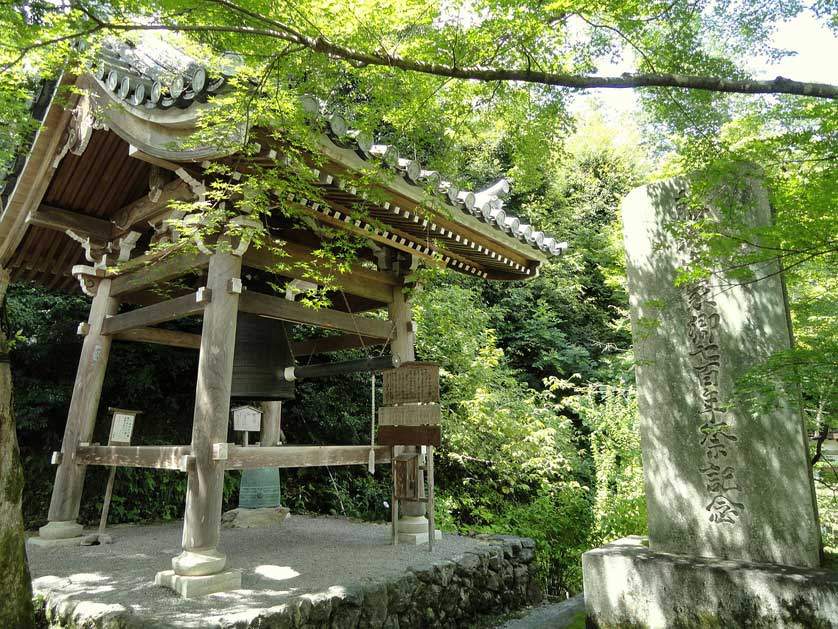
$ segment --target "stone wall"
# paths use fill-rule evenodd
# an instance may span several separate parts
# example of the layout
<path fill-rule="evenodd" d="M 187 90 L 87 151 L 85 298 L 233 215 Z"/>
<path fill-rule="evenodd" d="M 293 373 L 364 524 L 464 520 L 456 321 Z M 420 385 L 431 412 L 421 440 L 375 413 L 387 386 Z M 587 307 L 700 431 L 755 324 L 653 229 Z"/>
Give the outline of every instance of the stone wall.
<path fill-rule="evenodd" d="M 333 587 L 326 592 L 303 595 L 287 603 L 253 613 L 241 612 L 228 615 L 220 626 L 241 629 L 253 627 L 262 629 L 373 628 L 470 627 L 491 621 L 512 610 L 541 601 L 543 595 L 537 579 L 533 540 L 508 536 L 481 536 L 484 545 L 453 558 L 439 560 L 429 567 L 407 568 L 402 575 L 387 580 L 373 581 L 359 586 Z M 136 614 L 124 615 L 90 605 L 88 614 L 80 613 L 80 606 L 70 607 L 62 605 L 62 597 L 36 600 L 42 627 L 76 627 L 109 629 L 142 626 L 142 620 Z"/>

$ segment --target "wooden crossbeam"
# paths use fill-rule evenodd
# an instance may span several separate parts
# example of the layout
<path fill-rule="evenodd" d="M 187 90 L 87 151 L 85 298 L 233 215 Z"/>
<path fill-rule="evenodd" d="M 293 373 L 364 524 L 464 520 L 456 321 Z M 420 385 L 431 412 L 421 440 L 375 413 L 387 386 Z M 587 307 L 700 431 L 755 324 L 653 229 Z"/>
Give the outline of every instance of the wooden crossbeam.
<path fill-rule="evenodd" d="M 72 232 L 78 236 L 98 242 L 107 243 L 112 237 L 112 225 L 109 221 L 75 212 L 42 204 L 36 211 L 29 213 L 26 220 L 29 224 L 64 233 Z"/>
<path fill-rule="evenodd" d="M 348 333 L 385 339 L 391 336 L 393 325 L 391 321 L 376 320 L 339 311 L 324 308 L 318 309 L 309 308 L 299 303 L 261 293 L 247 291 L 241 295 L 239 303 L 239 310 L 248 313 L 266 316 L 286 321 L 331 329 L 340 330 Z"/>
<path fill-rule="evenodd" d="M 301 446 L 247 447 L 228 445 L 225 469 L 244 469 L 269 467 L 284 468 L 315 467 L 349 465 L 367 465 L 371 446 Z M 390 462 L 390 446 L 375 446 L 375 463 L 380 464 Z"/>
<path fill-rule="evenodd" d="M 74 461 L 78 464 L 91 465 L 131 467 L 178 470 L 182 468 L 183 457 L 191 454 L 191 446 L 106 446 L 80 445 L 76 448 Z"/>
<path fill-rule="evenodd" d="M 358 264 L 353 264 L 347 274 L 334 273 L 334 283 L 346 293 L 388 304 L 392 298 L 392 287 L 398 283 L 398 278 L 393 274 L 366 268 Z M 244 266 L 265 270 L 278 263 L 284 263 L 281 275 L 297 279 L 310 279 L 305 270 L 294 264 L 296 262 L 322 269 L 322 261 L 312 254 L 313 249 L 288 241 L 281 247 L 286 256 L 278 257 L 266 249 L 249 249 L 244 256 Z"/>
<path fill-rule="evenodd" d="M 111 335 L 135 328 L 139 328 L 181 318 L 202 312 L 211 298 L 211 292 L 207 289 L 201 289 L 196 292 L 128 312 L 107 317 L 102 325 L 102 334 Z"/>
<path fill-rule="evenodd" d="M 342 350 L 381 345 L 385 343 L 386 339 L 364 336 L 360 337 L 356 334 L 347 334 L 345 335 L 335 336 L 316 339 L 309 339 L 297 342 L 291 344 L 292 353 L 296 358 L 323 353 L 328 353 Z"/>
<path fill-rule="evenodd" d="M 118 296 L 147 289 L 195 271 L 201 270 L 207 267 L 209 263 L 209 256 L 199 253 L 195 253 L 173 250 L 163 257 L 141 257 L 134 260 L 118 275 L 113 278 L 111 285 L 111 296 Z"/>
<path fill-rule="evenodd" d="M 113 340 L 156 344 L 189 349 L 200 349 L 200 335 L 198 334 L 152 327 L 142 327 L 123 331 L 113 335 Z M 337 336 L 306 340 L 291 343 L 291 349 L 294 356 L 298 358 L 318 354 L 363 347 L 370 347 L 383 344 L 385 339 L 370 337 L 358 337 L 355 333 Z"/>
<path fill-rule="evenodd" d="M 113 335 L 114 340 L 140 342 L 192 349 L 200 349 L 200 343 L 201 335 L 197 334 L 151 327 L 142 327 L 123 331 Z"/>

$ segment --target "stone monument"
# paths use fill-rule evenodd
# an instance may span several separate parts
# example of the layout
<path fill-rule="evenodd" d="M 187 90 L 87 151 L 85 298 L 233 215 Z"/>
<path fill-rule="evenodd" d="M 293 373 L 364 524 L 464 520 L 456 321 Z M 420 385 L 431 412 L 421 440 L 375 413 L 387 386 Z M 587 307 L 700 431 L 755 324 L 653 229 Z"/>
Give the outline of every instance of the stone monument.
<path fill-rule="evenodd" d="M 790 347 L 791 337 L 784 288 L 776 260 L 759 266 L 759 281 L 738 282 L 720 272 L 675 286 L 678 274 L 697 253 L 691 240 L 673 227 L 688 218 L 719 218 L 718 208 L 710 200 L 699 216 L 689 216 L 685 201 L 689 179 L 678 178 L 633 190 L 623 204 L 623 225 L 634 340 L 649 539 L 628 538 L 584 554 L 583 565 L 587 611 L 591 626 L 666 627 L 684 621 L 698 624 L 707 619 L 734 627 L 738 611 L 773 622 L 788 601 L 803 602 L 818 611 L 817 595 L 791 579 L 789 566 L 808 573 L 820 566 L 820 537 L 804 424 L 798 400 L 780 398 L 771 410 L 755 413 L 734 398 L 734 384 L 741 375 L 776 351 Z M 765 189 L 744 170 L 735 191 L 752 225 L 767 225 L 771 218 Z M 761 584 L 758 593 L 749 588 L 749 582 Z M 838 595 L 838 578 L 830 587 Z"/>

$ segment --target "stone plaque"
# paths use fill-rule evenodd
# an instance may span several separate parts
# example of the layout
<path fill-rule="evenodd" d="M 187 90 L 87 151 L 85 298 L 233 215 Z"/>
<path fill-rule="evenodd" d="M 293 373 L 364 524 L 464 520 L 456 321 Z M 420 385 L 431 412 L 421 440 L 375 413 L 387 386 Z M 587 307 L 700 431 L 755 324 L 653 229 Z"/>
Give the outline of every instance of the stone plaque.
<path fill-rule="evenodd" d="M 253 509 L 257 508 L 280 507 L 280 480 L 278 468 L 258 468 L 256 469 L 246 469 L 242 471 L 239 498 L 239 508 Z"/>
<path fill-rule="evenodd" d="M 784 290 L 776 262 L 758 268 L 759 282 L 741 283 L 719 274 L 676 287 L 676 273 L 694 255 L 687 241 L 666 228 L 685 216 L 685 204 L 680 202 L 689 181 L 679 178 L 633 190 L 623 204 L 623 225 L 636 362 L 650 547 L 656 551 L 809 567 L 818 567 L 820 541 L 804 425 L 798 400 L 781 399 L 772 410 L 754 415 L 732 398 L 736 378 L 775 351 L 790 347 L 790 334 Z M 764 190 L 749 178 L 740 179 L 754 225 L 769 223 L 770 211 Z M 709 217 L 716 216 L 712 206 L 705 211 Z"/>

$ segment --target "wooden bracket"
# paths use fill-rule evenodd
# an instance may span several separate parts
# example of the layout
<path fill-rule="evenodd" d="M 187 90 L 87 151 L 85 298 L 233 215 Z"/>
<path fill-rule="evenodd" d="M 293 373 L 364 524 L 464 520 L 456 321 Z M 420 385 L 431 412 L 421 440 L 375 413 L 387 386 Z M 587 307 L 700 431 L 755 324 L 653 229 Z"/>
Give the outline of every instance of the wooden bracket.
<path fill-rule="evenodd" d="M 90 325 L 86 322 L 80 322 L 77 328 L 77 335 L 82 336 L 87 336 L 90 330 Z"/>
<path fill-rule="evenodd" d="M 233 255 L 239 256 L 243 256 L 250 244 L 252 239 L 252 230 L 261 229 L 263 226 L 260 221 L 244 216 L 238 216 L 229 221 L 235 236 L 239 237 L 239 242 L 232 251 Z M 235 234 L 236 230 L 240 233 Z"/>
<path fill-rule="evenodd" d="M 228 282 L 227 291 L 231 294 L 241 294 L 243 289 L 243 285 L 240 278 L 231 278 Z"/>
<path fill-rule="evenodd" d="M 199 287 L 195 293 L 196 303 L 202 304 L 206 304 L 210 303 L 212 295 L 211 289 L 204 287 Z"/>
<path fill-rule="evenodd" d="M 179 465 L 179 470 L 183 472 L 190 472 L 196 470 L 196 457 L 193 455 L 184 455 L 180 458 Z"/>
<path fill-rule="evenodd" d="M 51 465 L 60 465 L 63 461 L 63 453 L 58 451 L 53 451 L 51 457 Z"/>
<path fill-rule="evenodd" d="M 82 291 L 87 295 L 91 297 L 95 297 L 99 283 L 105 274 L 105 270 L 85 265 L 74 265 L 70 273 L 79 280 Z"/>

